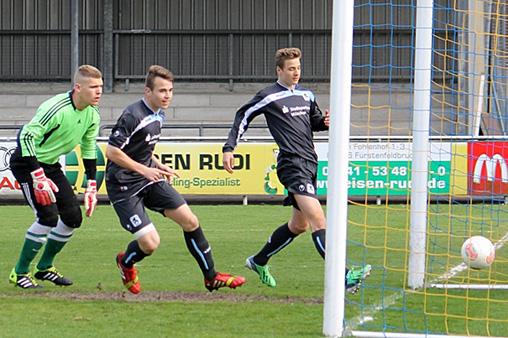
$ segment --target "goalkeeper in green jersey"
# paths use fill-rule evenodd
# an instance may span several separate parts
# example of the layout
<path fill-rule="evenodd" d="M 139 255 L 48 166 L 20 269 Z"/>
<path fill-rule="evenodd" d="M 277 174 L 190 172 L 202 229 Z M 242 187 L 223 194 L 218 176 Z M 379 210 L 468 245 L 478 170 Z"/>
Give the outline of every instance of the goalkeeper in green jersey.
<path fill-rule="evenodd" d="M 40 105 L 36 114 L 29 123 L 21 127 L 17 139 L 17 147 L 11 157 L 10 166 L 13 174 L 21 186 L 25 199 L 35 212 L 36 220 L 28 229 L 18 262 L 10 274 L 9 281 L 24 289 L 41 288 L 36 280 L 50 281 L 57 285 L 65 286 L 72 285 L 71 279 L 62 275 L 53 265 L 54 258 L 62 249 L 82 222 L 82 213 L 76 196 L 59 163 L 59 157 L 70 152 L 80 143 L 87 182 L 84 200 L 87 217 L 91 216 L 97 203 L 96 194 L 97 190 L 96 177 L 96 139 L 100 125 L 100 116 L 97 106 L 102 93 L 103 82 L 101 72 L 93 66 L 81 65 L 74 75 L 74 86 L 71 91 L 54 96 Z M 45 248 L 32 276 L 29 269 L 32 261 L 46 242 Z"/>

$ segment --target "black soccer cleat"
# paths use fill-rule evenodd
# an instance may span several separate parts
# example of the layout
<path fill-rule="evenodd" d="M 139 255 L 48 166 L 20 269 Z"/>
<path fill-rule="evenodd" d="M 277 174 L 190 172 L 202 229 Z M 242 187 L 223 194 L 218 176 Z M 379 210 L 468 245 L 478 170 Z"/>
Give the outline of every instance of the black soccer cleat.
<path fill-rule="evenodd" d="M 40 270 L 36 268 L 34 270 L 34 277 L 39 280 L 48 281 L 50 281 L 59 286 L 69 286 L 73 284 L 72 280 L 71 280 L 67 277 L 64 276 L 56 270 L 57 269 L 53 266 L 45 270 Z"/>

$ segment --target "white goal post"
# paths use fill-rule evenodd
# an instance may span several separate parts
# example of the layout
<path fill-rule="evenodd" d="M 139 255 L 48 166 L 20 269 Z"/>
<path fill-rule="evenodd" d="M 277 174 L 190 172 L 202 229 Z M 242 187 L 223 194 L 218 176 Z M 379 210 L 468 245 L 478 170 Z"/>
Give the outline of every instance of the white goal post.
<path fill-rule="evenodd" d="M 344 283 L 336 283 L 345 279 L 348 193 L 348 161 L 350 128 L 352 57 L 354 0 L 334 0 L 333 7 L 333 18 L 342 18 L 339 20 L 333 19 L 332 26 L 332 51 L 330 97 L 330 116 L 329 149 L 334 149 L 328 156 L 329 167 L 334 169 L 328 175 L 328 190 L 327 205 L 334 206 L 327 208 L 327 226 L 325 270 L 324 311 L 323 333 L 328 337 L 342 336 L 344 328 L 344 308 L 345 300 L 344 296 L 345 288 Z"/>
<path fill-rule="evenodd" d="M 496 166 L 487 167 L 487 178 L 474 178 L 471 170 L 481 153 L 472 147 L 489 147 L 489 142 L 498 148 L 508 149 L 506 126 L 502 124 L 503 140 L 482 139 L 479 135 L 485 124 L 503 123 L 502 118 L 508 114 L 508 87 L 501 82 L 507 78 L 508 50 L 503 44 L 508 42 L 508 5 L 500 2 L 474 0 L 454 1 L 417 0 L 409 5 L 389 1 L 355 5 L 354 0 L 333 0 L 330 100 L 330 126 L 328 164 L 327 227 L 323 321 L 323 334 L 328 337 L 392 337 L 435 338 L 447 336 L 458 337 L 503 337 L 506 330 L 506 315 L 501 311 L 504 301 L 496 290 L 507 290 L 506 259 L 497 260 L 488 271 L 471 271 L 462 261 L 458 244 L 476 231 L 492 235 L 497 250 L 503 246 L 508 235 L 502 225 L 508 211 L 484 208 L 492 213 L 480 218 L 470 206 L 475 198 L 487 200 L 508 190 L 500 188 L 494 192 Z M 359 104 L 352 103 L 352 64 L 353 46 L 375 72 L 384 41 L 386 48 L 410 47 L 414 57 L 410 65 L 404 64 L 411 74 L 407 87 L 388 84 L 410 97 L 408 106 L 410 125 L 408 134 L 410 158 L 403 168 L 411 169 L 407 181 L 411 183 L 406 193 L 409 216 L 392 232 L 380 228 L 391 227 L 387 217 L 381 221 L 364 216 L 362 222 L 348 220 L 350 161 L 354 163 L 359 181 L 371 174 L 369 160 L 349 159 L 351 109 L 374 111 L 381 106 L 391 113 L 401 107 L 385 104 L 382 90 L 367 99 L 358 99 Z M 359 6 L 382 7 L 388 13 L 396 12 L 399 6 L 411 6 L 411 20 L 404 21 L 411 36 L 408 40 L 370 40 L 365 37 L 376 29 L 364 29 L 363 41 L 353 45 L 354 13 Z M 346 258 L 355 264 L 360 261 L 350 258 L 351 251 L 358 256 L 376 261 L 375 253 L 380 253 L 381 257 L 373 267 L 373 275 L 378 273 L 376 284 L 366 285 L 355 299 L 346 298 L 344 283 Z M 459 136 L 461 141 L 447 144 L 448 160 L 432 158 L 431 132 L 441 138 Z M 435 174 L 436 162 L 444 163 L 442 177 L 447 176 L 449 189 L 440 195 L 429 187 L 430 177 Z M 428 203 L 432 198 L 453 199 L 452 183 L 464 201 L 462 210 L 452 208 L 455 200 L 433 211 L 434 203 Z M 397 23 L 386 23 L 373 14 L 376 8 L 369 8 L 373 24 L 384 28 L 383 34 L 389 35 L 398 29 Z M 483 196 L 471 186 L 480 182 L 493 185 Z M 451 125 L 450 130 L 440 129 L 434 132 L 433 117 Z M 362 241 L 348 240 L 348 229 L 353 234 L 351 223 L 363 237 Z M 369 94 L 380 87 L 373 81 L 362 87 Z M 495 150 L 482 155 L 487 159 L 502 157 Z M 394 244 L 393 234 L 404 236 L 401 247 Z M 381 165 L 389 169 L 390 160 L 382 159 L 372 166 Z M 448 297 L 445 310 L 439 309 L 440 297 Z M 345 307 L 347 300 L 357 307 L 351 312 Z M 373 240 L 377 233 L 385 235 L 384 242 Z M 496 49 L 490 50 L 489 39 L 495 39 Z M 406 325 L 406 316 L 414 320 L 415 326 Z M 431 231 L 431 224 L 438 219 L 440 225 Z M 401 316 L 403 324 L 391 325 Z M 378 80 L 383 77 L 381 72 L 371 77 Z M 481 176 L 483 168 L 481 164 L 475 175 Z M 492 30 L 494 20 L 498 20 L 496 31 Z M 371 102 L 376 99 L 382 102 L 378 106 Z M 356 250 L 347 251 L 347 243 Z M 392 128 L 391 121 L 386 123 L 388 129 Z M 390 258 L 397 260 L 392 267 Z M 440 107 L 433 110 L 436 101 Z M 441 76 L 442 83 L 434 79 Z M 501 278 L 491 277 L 492 272 Z M 394 62 L 393 69 L 400 65 Z"/>

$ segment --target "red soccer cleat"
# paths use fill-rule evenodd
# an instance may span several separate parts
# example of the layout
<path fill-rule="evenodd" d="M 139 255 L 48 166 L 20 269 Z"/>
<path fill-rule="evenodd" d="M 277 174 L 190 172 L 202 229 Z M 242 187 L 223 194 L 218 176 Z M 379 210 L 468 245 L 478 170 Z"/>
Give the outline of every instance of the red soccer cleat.
<path fill-rule="evenodd" d="M 117 264 L 120 270 L 122 281 L 126 288 L 133 294 L 137 294 L 141 291 L 141 287 L 137 275 L 137 271 L 134 267 L 126 268 L 121 264 L 121 259 L 125 252 L 121 252 L 117 255 L 116 260 Z"/>
<path fill-rule="evenodd" d="M 242 285 L 246 280 L 246 278 L 242 276 L 233 276 L 229 274 L 223 274 L 217 271 L 217 276 L 211 281 L 207 281 L 205 278 L 205 286 L 211 293 L 213 290 L 217 290 L 222 287 L 228 287 L 234 289 Z"/>

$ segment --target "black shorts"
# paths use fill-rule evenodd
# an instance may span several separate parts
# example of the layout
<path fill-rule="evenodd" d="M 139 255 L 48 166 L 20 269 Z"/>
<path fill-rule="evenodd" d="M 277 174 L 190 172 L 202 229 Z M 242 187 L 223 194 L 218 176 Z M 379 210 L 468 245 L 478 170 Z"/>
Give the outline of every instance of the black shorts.
<path fill-rule="evenodd" d="M 184 199 L 169 183 L 162 181 L 148 185 L 136 194 L 128 198 L 116 201 L 112 203 L 115 210 L 120 220 L 122 227 L 134 234 L 152 223 L 144 207 L 163 214 L 165 210 L 174 210 L 186 203 Z M 110 184 L 107 188 L 111 189 L 113 188 Z M 111 192 L 108 189 L 108 194 Z"/>
<path fill-rule="evenodd" d="M 297 209 L 300 210 L 293 194 L 309 196 L 318 199 L 316 192 L 317 170 L 317 164 L 311 161 L 309 161 L 297 156 L 283 156 L 278 160 L 277 167 L 277 174 L 280 181 L 284 186 L 288 192 L 288 197 L 285 198 L 283 204 L 286 206 L 291 205 Z"/>
<path fill-rule="evenodd" d="M 67 216 L 63 218 L 71 218 L 73 223 L 80 223 L 82 216 L 78 200 L 70 183 L 62 170 L 61 165 L 58 163 L 51 165 L 40 163 L 45 173 L 45 176 L 53 181 L 60 191 L 55 193 L 56 202 L 44 207 L 36 201 L 33 186 L 33 181 L 28 167 L 17 150 L 11 157 L 10 165 L 12 173 L 19 183 L 22 189 L 25 199 L 35 212 L 37 219 L 42 225 L 49 226 L 56 226 L 55 219 L 62 214 Z M 68 224 L 70 227 L 74 224 Z M 71 216 L 66 214 L 72 213 Z"/>

